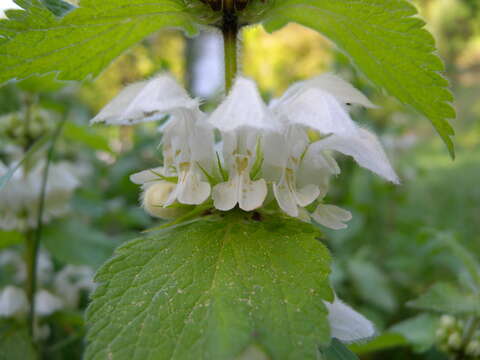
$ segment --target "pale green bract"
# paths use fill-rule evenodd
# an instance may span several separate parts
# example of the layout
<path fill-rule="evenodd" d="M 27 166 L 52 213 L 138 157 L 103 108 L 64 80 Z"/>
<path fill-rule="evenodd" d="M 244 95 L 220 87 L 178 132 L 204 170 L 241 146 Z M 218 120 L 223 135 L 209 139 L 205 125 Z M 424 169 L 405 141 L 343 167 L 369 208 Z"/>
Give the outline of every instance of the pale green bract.
<path fill-rule="evenodd" d="M 154 2 L 146 0 L 83 0 L 80 7 L 68 13 L 63 17 L 57 17 L 38 0 L 21 0 L 17 3 L 27 10 L 10 10 L 6 12 L 10 20 L 0 19 L 0 84 L 12 78 L 22 79 L 35 74 L 42 74 L 55 71 L 59 72 L 58 79 L 71 80 L 82 80 L 88 76 L 96 76 L 117 57 L 130 47 L 152 33 L 164 27 L 182 28 L 189 34 L 196 34 L 196 25 L 192 18 L 185 10 L 184 0 L 159 0 Z"/>
<path fill-rule="evenodd" d="M 447 146 L 453 158 L 454 146 L 450 137 L 455 134 L 447 119 L 455 119 L 455 111 L 451 104 L 453 97 L 448 88 L 449 83 L 440 73 L 445 69 L 441 60 L 435 53 L 436 49 L 433 37 L 424 27 L 425 22 L 416 17 L 418 11 L 408 0 L 277 0 L 264 19 L 264 27 L 269 31 L 275 31 L 290 22 L 295 22 L 322 33 L 348 54 L 364 74 L 378 86 L 385 89 L 403 103 L 411 106 L 424 115 L 429 118 Z"/>
<path fill-rule="evenodd" d="M 273 359 L 317 359 L 318 347 L 328 345 L 330 338 L 327 312 L 322 300 L 332 301 L 333 297 L 328 281 L 330 266 L 330 254 L 318 239 L 320 234 L 313 226 L 296 220 L 265 216 L 261 220 L 251 213 L 235 212 L 222 216 L 216 215 L 172 228 L 147 237 L 131 241 L 118 249 L 115 256 L 99 270 L 96 280 L 101 283 L 93 296 L 93 301 L 86 314 L 89 328 L 86 359 L 126 359 L 130 360 L 167 359 L 234 359 L 252 345 L 259 346 Z"/>

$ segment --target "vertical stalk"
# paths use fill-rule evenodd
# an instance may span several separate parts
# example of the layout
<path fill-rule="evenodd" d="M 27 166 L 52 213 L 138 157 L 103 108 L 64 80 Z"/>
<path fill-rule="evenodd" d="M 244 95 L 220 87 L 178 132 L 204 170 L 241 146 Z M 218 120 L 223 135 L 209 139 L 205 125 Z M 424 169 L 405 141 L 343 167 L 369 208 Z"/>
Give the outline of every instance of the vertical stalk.
<path fill-rule="evenodd" d="M 234 79 L 237 73 L 238 68 L 237 59 L 238 33 L 239 29 L 238 25 L 238 21 L 234 11 L 227 8 L 225 14 L 224 12 L 222 30 L 224 42 L 224 51 L 225 73 L 225 89 L 227 94 L 229 92 L 233 84 Z M 225 7 L 229 6 L 228 2 Z"/>
<path fill-rule="evenodd" d="M 52 160 L 56 143 L 60 135 L 67 118 L 65 115 L 55 129 L 51 141 L 51 143 L 46 156 L 46 161 L 42 176 L 41 190 L 39 200 L 35 230 L 28 233 L 26 244 L 27 278 L 27 295 L 29 303 L 28 325 L 29 333 L 33 338 L 34 332 L 35 306 L 35 297 L 37 285 L 37 265 L 38 253 L 43 227 L 43 215 L 45 204 L 46 190 L 50 165 Z"/>

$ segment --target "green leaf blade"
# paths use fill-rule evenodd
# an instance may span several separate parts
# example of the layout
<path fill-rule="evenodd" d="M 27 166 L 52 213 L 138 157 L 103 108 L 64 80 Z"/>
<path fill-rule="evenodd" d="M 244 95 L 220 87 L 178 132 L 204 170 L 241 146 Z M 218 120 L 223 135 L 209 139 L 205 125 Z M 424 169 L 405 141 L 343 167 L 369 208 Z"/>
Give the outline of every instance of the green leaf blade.
<path fill-rule="evenodd" d="M 332 300 L 332 294 L 327 281 L 330 261 L 328 250 L 315 238 L 319 235 L 310 225 L 291 220 L 265 219 L 259 222 L 248 219 L 243 214 L 198 221 L 130 242 L 117 250 L 116 256 L 99 271 L 97 278 L 102 283 L 95 294 L 87 314 L 90 330 L 86 359 L 102 359 L 108 356 L 114 359 L 232 359 L 239 355 L 251 345 L 259 345 L 274 359 L 300 358 L 305 359 L 316 359 L 318 345 L 327 345 L 330 339 L 327 313 L 322 300 Z"/>
<path fill-rule="evenodd" d="M 264 27 L 269 31 L 275 31 L 289 22 L 295 22 L 320 32 L 331 40 L 343 51 L 348 54 L 364 74 L 378 86 L 385 89 L 403 103 L 414 108 L 429 119 L 447 146 L 452 157 L 454 157 L 454 147 L 451 137 L 455 133 L 447 120 L 456 118 L 455 111 L 451 104 L 453 97 L 448 88 L 448 81 L 440 74 L 444 69 L 443 63 L 435 53 L 436 49 L 433 37 L 424 27 L 424 22 L 416 16 L 417 12 L 414 6 L 405 0 L 384 1 L 377 0 L 344 1 L 328 0 L 285 0 L 274 5 L 264 20 Z"/>
<path fill-rule="evenodd" d="M 32 75 L 53 72 L 59 72 L 58 78 L 64 80 L 82 80 L 89 76 L 96 76 L 124 51 L 147 36 L 165 27 L 183 29 L 191 34 L 196 33 L 196 26 L 191 17 L 185 10 L 185 4 L 179 0 L 163 0 L 152 3 L 144 0 L 104 0 L 100 2 L 93 0 L 83 0 L 79 7 L 58 18 L 37 0 L 24 4 L 25 11 L 8 12 L 12 18 L 0 21 L 0 57 L 2 64 L 0 71 L 0 83 L 13 79 L 23 79 Z"/>
<path fill-rule="evenodd" d="M 435 283 L 424 295 L 406 304 L 414 308 L 433 311 L 445 314 L 460 315 L 469 315 L 480 316 L 480 296 L 477 294 L 467 292 L 459 288 L 456 284 L 444 282 Z"/>

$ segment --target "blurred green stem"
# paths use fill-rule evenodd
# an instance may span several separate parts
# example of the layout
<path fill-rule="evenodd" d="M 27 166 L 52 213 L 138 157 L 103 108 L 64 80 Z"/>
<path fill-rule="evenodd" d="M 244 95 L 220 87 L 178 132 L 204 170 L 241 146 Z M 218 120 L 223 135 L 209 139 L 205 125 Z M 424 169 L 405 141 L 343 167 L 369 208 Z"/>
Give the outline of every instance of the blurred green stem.
<path fill-rule="evenodd" d="M 239 29 L 238 24 L 238 20 L 233 10 L 227 9 L 224 14 L 223 19 L 222 31 L 224 42 L 224 52 L 225 74 L 225 88 L 227 95 L 230 90 L 233 84 L 234 79 L 237 73 L 237 58 L 238 48 L 237 50 L 238 42 L 238 33 Z"/>
<path fill-rule="evenodd" d="M 35 296 L 37 285 L 37 265 L 38 253 L 43 227 L 43 222 L 42 222 L 45 205 L 45 198 L 50 164 L 52 160 L 56 143 L 60 135 L 67 118 L 65 115 L 55 128 L 48 151 L 46 155 L 46 161 L 42 176 L 41 190 L 39 198 L 38 209 L 37 213 L 36 226 L 35 230 L 27 233 L 26 246 L 27 276 L 27 295 L 29 303 L 28 326 L 29 332 L 33 339 L 34 336 L 35 306 Z"/>

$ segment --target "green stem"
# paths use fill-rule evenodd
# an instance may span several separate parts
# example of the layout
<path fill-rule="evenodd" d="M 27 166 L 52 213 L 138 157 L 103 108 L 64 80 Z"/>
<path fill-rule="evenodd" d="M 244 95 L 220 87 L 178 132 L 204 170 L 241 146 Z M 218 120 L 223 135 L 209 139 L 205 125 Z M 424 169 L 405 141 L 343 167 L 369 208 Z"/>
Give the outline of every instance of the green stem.
<path fill-rule="evenodd" d="M 50 165 L 52 160 L 56 143 L 60 135 L 67 118 L 66 115 L 59 123 L 56 128 L 52 137 L 51 143 L 46 156 L 46 162 L 42 176 L 41 190 L 39 200 L 36 223 L 36 229 L 27 237 L 26 248 L 27 267 L 28 271 L 27 278 L 27 296 L 29 301 L 28 328 L 31 335 L 33 338 L 34 332 L 35 306 L 35 296 L 37 285 L 37 267 L 38 251 L 41 239 L 43 227 L 43 222 L 42 222 L 45 205 L 46 190 Z"/>
<path fill-rule="evenodd" d="M 239 30 L 237 18 L 234 12 L 226 12 L 223 17 L 223 21 L 222 30 L 224 42 L 224 51 L 225 73 L 225 89 L 227 94 L 230 90 L 238 70 L 237 58 L 238 52 L 237 45 L 238 47 L 238 34 Z"/>

